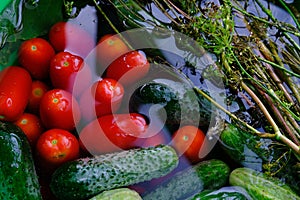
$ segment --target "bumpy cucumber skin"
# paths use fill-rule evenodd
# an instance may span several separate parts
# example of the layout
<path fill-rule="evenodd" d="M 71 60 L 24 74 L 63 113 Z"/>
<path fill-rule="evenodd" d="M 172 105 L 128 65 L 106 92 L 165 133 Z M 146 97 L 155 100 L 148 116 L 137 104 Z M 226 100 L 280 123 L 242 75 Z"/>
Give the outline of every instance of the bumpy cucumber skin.
<path fill-rule="evenodd" d="M 135 191 L 128 188 L 116 188 L 118 189 L 114 189 L 102 192 L 89 200 L 142 200 L 141 196 Z"/>
<path fill-rule="evenodd" d="M 86 158 L 80 159 L 67 163 L 56 170 L 52 176 L 50 187 L 55 196 L 60 199 L 71 199 L 73 200 L 90 198 L 106 190 L 123 187 L 163 176 L 167 174 L 177 167 L 178 163 L 178 156 L 173 148 L 167 145 L 158 145 L 160 146 L 145 148 L 133 149 L 125 151 L 102 155 L 91 158 Z"/>
<path fill-rule="evenodd" d="M 0 189 L 0 200 L 38 200 L 42 199 L 38 180 L 31 151 L 31 148 L 27 139 L 25 135 L 20 128 L 15 125 L 11 123 L 5 122 L 0 122 Z"/>
<path fill-rule="evenodd" d="M 294 193 L 290 187 L 279 180 L 280 179 L 270 177 L 260 172 L 258 172 L 249 168 L 237 168 L 232 171 L 229 178 L 229 184 L 233 186 L 239 186 L 244 188 L 254 200 L 272 200 L 276 199 L 285 200 L 300 200 L 300 197 L 295 193 Z"/>
<path fill-rule="evenodd" d="M 185 170 L 181 171 L 177 173 L 172 177 L 161 184 L 158 187 L 142 196 L 143 200 L 173 200 L 186 199 L 193 196 L 198 193 L 206 189 L 217 189 L 223 186 L 227 183 L 230 171 L 230 169 L 227 164 L 220 160 L 213 159 L 211 160 L 203 161 Z"/>
<path fill-rule="evenodd" d="M 145 109 L 145 105 L 158 104 L 163 107 L 157 113 L 163 120 L 166 116 L 166 125 L 172 132 L 178 128 L 179 124 L 183 125 L 194 124 L 203 126 L 207 125 L 210 121 L 211 117 L 211 106 L 210 102 L 206 101 L 198 96 L 193 89 L 189 87 L 174 81 L 168 80 L 169 85 L 162 83 L 153 81 L 142 86 L 135 91 L 131 97 L 129 105 L 130 105 L 130 111 L 135 112 L 142 113 L 147 116 L 149 115 L 149 110 Z"/>

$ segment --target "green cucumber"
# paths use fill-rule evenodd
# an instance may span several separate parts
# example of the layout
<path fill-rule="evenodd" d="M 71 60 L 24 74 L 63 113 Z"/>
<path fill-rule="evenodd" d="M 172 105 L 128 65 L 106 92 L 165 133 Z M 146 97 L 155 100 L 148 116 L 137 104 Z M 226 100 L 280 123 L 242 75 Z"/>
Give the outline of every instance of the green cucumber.
<path fill-rule="evenodd" d="M 266 200 L 272 200 L 276 199 L 285 200 L 300 200 L 300 198 L 287 184 L 283 183 L 280 179 L 273 177 L 268 176 L 265 174 L 254 170 L 249 168 L 235 168 L 231 173 L 229 179 L 229 184 L 233 186 L 239 186 L 244 188 L 253 199 Z"/>
<path fill-rule="evenodd" d="M 106 190 L 124 187 L 141 182 L 146 181 L 163 176 L 167 174 L 177 167 L 179 158 L 175 151 L 171 146 L 165 145 L 158 145 L 160 146 L 145 148 L 133 149 L 125 151 L 101 155 L 90 158 L 84 158 L 69 162 L 60 167 L 53 173 L 50 187 L 55 196 L 60 199 L 71 199 L 73 200 L 90 198 Z"/>
<path fill-rule="evenodd" d="M 0 199 L 5 200 L 38 200 L 43 198 L 41 196 L 37 173 L 35 168 L 30 146 L 26 136 L 19 127 L 11 123 L 5 122 L 0 122 L 0 189 Z"/>
<path fill-rule="evenodd" d="M 288 157 L 282 156 L 288 149 L 281 146 L 283 145 L 276 146 L 276 143 L 272 139 L 266 138 L 262 138 L 258 136 L 244 131 L 232 124 L 225 124 L 225 128 L 220 135 L 220 139 L 222 147 L 229 156 L 232 159 L 244 167 L 246 167 L 272 174 L 280 170 L 283 165 L 288 163 L 289 159 L 285 159 Z"/>
<path fill-rule="evenodd" d="M 189 200 L 248 200 L 252 199 L 249 195 L 244 188 L 237 186 L 226 186 L 228 187 L 223 187 L 217 190 L 206 190 L 196 195 L 192 198 Z"/>
<path fill-rule="evenodd" d="M 225 185 L 228 181 L 230 170 L 227 164 L 220 160 L 213 159 L 211 160 L 203 161 L 193 166 L 182 171 L 177 172 L 174 176 L 164 182 L 160 184 L 153 190 L 146 193 L 142 195 L 143 200 L 152 200 L 165 199 L 172 200 L 185 199 L 191 197 L 200 192 L 207 189 L 217 189 Z"/>
<path fill-rule="evenodd" d="M 135 191 L 128 188 L 116 188 L 118 189 L 114 189 L 102 192 L 89 200 L 142 200 L 141 196 Z"/>
<path fill-rule="evenodd" d="M 204 98 L 200 98 L 195 92 L 193 88 L 184 83 L 179 81 L 175 81 L 167 79 L 155 79 L 151 82 L 147 83 L 135 90 L 130 99 L 129 104 L 130 112 L 136 112 L 141 113 L 148 117 L 151 121 L 151 116 L 150 109 L 152 105 L 160 105 L 156 111 L 154 119 L 158 118 L 165 123 L 166 127 L 167 127 L 172 131 L 176 130 L 180 124 L 183 125 L 189 125 L 193 124 L 196 126 L 200 125 L 204 126 L 209 124 L 211 116 L 211 103 Z"/>

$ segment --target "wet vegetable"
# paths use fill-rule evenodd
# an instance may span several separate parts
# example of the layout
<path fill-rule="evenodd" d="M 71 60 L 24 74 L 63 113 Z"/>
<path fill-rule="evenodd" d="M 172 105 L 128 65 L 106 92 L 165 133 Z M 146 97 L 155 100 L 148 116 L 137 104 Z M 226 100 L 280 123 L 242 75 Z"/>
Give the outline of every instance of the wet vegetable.
<path fill-rule="evenodd" d="M 139 149 L 135 149 L 119 152 L 109 154 L 105 154 L 91 158 L 83 158 L 66 164 L 56 170 L 53 175 L 50 186 L 53 193 L 60 199 L 85 199 L 94 196 L 103 191 L 126 186 L 160 177 L 169 173 L 178 165 L 178 157 L 175 151 L 172 147 L 164 145 L 159 146 Z"/>
<path fill-rule="evenodd" d="M 20 128 L 16 125 L 6 122 L 0 122 L 0 151 L 1 155 L 0 160 L 0 199 L 18 199 L 31 200 L 33 199 L 38 200 L 42 199 L 40 191 L 40 188 L 32 154 L 30 145 L 25 135 Z"/>

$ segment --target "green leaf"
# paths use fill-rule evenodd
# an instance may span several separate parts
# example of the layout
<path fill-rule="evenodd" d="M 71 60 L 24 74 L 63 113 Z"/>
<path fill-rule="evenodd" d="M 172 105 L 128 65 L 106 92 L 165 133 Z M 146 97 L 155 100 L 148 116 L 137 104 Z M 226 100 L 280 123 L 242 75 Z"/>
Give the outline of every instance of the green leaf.
<path fill-rule="evenodd" d="M 46 35 L 52 25 L 57 22 L 63 20 L 63 0 L 39 0 L 36 4 L 38 5 L 33 8 L 27 7 L 26 8 L 26 3 L 23 9 L 23 13 L 22 17 L 23 25 L 22 31 L 16 34 L 11 36 L 8 40 L 9 42 L 18 40 L 16 39 L 26 40 L 32 38 L 41 36 Z"/>
<path fill-rule="evenodd" d="M 7 5 L 5 8 L 1 8 L 3 9 L 0 16 L 0 47 L 4 47 L 3 46 L 5 43 L 7 38 L 11 35 L 15 33 L 20 29 L 21 25 L 22 5 L 23 1 L 21 0 L 14 0 L 7 4 L 7 2 L 3 2 Z"/>

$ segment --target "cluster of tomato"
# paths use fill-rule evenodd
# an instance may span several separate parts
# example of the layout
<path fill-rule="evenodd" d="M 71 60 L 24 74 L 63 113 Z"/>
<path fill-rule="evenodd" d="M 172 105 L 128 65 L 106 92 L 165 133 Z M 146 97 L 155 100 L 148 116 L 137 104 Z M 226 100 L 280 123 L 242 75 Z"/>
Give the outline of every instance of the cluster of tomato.
<path fill-rule="evenodd" d="M 20 47 L 18 57 L 19 66 L 9 66 L 0 72 L 0 120 L 13 122 L 21 128 L 26 135 L 37 157 L 37 161 L 41 168 L 49 168 L 54 169 L 63 163 L 80 157 L 80 152 L 88 152 L 92 154 L 101 154 L 136 147 L 144 147 L 171 142 L 163 133 L 153 133 L 148 130 L 148 122 L 145 117 L 137 113 L 123 113 L 119 111 L 127 88 L 136 81 L 146 76 L 150 68 L 146 55 L 142 51 L 130 50 L 120 37 L 116 35 L 105 35 L 97 42 L 83 29 L 79 26 L 68 22 L 59 22 L 51 27 L 47 38 L 35 38 L 24 41 Z M 185 154 L 191 161 L 199 161 L 198 153 L 205 137 L 202 131 L 196 127 L 190 126 L 184 126 L 173 135 L 172 143 L 178 151 Z M 97 76 L 93 68 L 84 60 L 92 52 L 96 52 L 97 67 L 102 67 L 104 72 L 101 76 Z"/>

